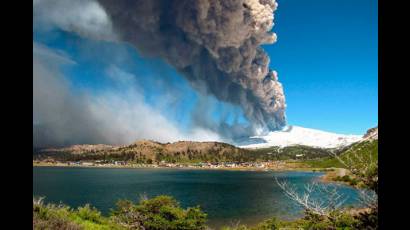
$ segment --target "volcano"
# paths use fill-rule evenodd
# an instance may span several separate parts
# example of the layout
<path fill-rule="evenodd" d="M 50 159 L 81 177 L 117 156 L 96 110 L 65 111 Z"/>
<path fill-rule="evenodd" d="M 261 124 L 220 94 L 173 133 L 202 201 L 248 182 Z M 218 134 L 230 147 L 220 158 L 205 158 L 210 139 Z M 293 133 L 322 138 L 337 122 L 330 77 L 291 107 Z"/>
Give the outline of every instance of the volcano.
<path fill-rule="evenodd" d="M 296 145 L 302 145 L 314 147 L 327 148 L 334 148 L 346 146 L 358 141 L 362 140 L 362 135 L 350 135 L 340 134 L 314 129 L 306 128 L 298 126 L 289 126 L 279 131 L 272 131 L 264 135 L 254 136 L 250 137 L 248 140 L 238 143 L 238 146 L 244 148 L 262 148 L 274 146 L 278 146 L 282 147 Z"/>

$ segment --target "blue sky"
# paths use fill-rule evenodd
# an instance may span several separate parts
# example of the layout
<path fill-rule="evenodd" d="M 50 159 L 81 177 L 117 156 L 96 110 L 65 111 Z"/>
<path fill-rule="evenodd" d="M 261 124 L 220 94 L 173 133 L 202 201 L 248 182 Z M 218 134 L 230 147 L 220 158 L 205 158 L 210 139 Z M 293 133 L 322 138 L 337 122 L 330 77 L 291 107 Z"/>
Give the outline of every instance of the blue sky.
<path fill-rule="evenodd" d="M 305 1 L 295 0 L 284 0 L 279 2 L 279 7 L 275 15 L 275 25 L 273 30 L 278 34 L 278 40 L 276 44 L 264 47 L 271 59 L 271 68 L 276 69 L 280 80 L 284 86 L 287 103 L 287 117 L 290 124 L 342 133 L 362 134 L 370 127 L 376 126 L 378 122 L 378 16 L 377 0 L 348 0 L 340 1 L 318 0 Z"/>
<path fill-rule="evenodd" d="M 292 0 L 281 0 L 275 15 L 275 24 L 273 31 L 279 36 L 276 44 L 264 46 L 271 59 L 270 67 L 277 71 L 284 87 L 287 104 L 287 118 L 289 124 L 347 134 L 362 134 L 369 128 L 378 124 L 378 98 L 377 91 L 378 85 L 377 42 L 377 1 L 367 0 L 347 0 L 343 1 L 315 0 L 308 1 Z M 102 92 L 112 91 L 121 94 L 121 86 L 115 84 L 109 76 L 110 70 L 118 68 L 131 74 L 146 103 L 159 110 L 171 120 L 187 130 L 190 126 L 190 115 L 199 99 L 198 94 L 190 86 L 188 82 L 171 67 L 160 60 L 141 57 L 133 48 L 126 44 L 91 40 L 85 39 L 73 34 L 56 29 L 44 31 L 33 31 L 34 41 L 45 45 L 51 49 L 62 51 L 77 63 L 63 68 L 63 72 L 72 90 L 97 95 Z M 238 107 L 219 102 L 209 97 L 210 102 L 213 107 L 210 112 L 214 119 L 223 119 L 231 123 L 235 120 L 246 122 Z"/>

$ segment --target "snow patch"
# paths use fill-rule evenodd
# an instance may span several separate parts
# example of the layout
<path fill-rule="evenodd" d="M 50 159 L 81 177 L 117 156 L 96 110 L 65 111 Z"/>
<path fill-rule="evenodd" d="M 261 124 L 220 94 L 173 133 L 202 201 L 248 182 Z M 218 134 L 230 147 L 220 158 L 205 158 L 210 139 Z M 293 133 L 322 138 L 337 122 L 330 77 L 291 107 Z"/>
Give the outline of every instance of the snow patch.
<path fill-rule="evenodd" d="M 297 126 L 289 126 L 284 129 L 280 131 L 274 131 L 270 132 L 265 135 L 261 135 L 250 137 L 247 143 L 238 144 L 241 148 L 262 148 L 274 146 L 278 146 L 282 147 L 296 145 L 303 145 L 315 147 L 326 148 L 333 148 L 345 146 L 361 140 L 363 136 L 359 135 L 349 135 L 339 134 L 313 129 L 305 128 Z"/>

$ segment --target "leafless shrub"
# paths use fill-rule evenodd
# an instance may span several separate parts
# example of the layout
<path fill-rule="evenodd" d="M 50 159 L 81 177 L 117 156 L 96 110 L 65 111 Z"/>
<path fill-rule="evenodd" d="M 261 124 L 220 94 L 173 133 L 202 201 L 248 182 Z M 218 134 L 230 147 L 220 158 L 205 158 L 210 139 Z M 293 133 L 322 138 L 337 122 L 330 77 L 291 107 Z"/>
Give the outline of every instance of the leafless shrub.
<path fill-rule="evenodd" d="M 288 197 L 297 203 L 301 206 L 306 210 L 318 215 L 330 217 L 329 213 L 341 207 L 347 199 L 349 197 L 343 195 L 338 191 L 338 187 L 335 185 L 330 185 L 320 184 L 316 182 L 309 183 L 304 186 L 303 192 L 299 192 L 294 185 L 285 180 L 279 180 L 275 177 L 276 182 Z M 321 196 L 318 194 L 324 194 L 324 196 Z M 314 197 L 313 194 L 319 195 Z"/>
<path fill-rule="evenodd" d="M 331 218 L 330 213 L 339 209 L 344 204 L 348 197 L 344 197 L 338 190 L 338 185 L 327 185 L 314 182 L 305 185 L 303 192 L 298 192 L 294 185 L 285 180 L 279 181 L 277 177 L 275 177 L 276 182 L 288 197 L 303 207 L 305 210 L 318 215 Z M 343 158 L 335 152 L 331 152 L 331 155 L 335 157 L 343 166 L 360 180 L 366 184 L 371 189 L 363 189 L 359 190 L 359 200 L 366 208 L 377 209 L 378 202 L 377 189 L 377 181 L 378 179 L 377 174 L 378 160 L 373 158 L 371 153 L 367 156 L 355 153 L 351 148 L 343 154 Z M 324 196 L 316 197 L 311 196 L 318 192 L 321 192 Z M 356 151 L 361 149 L 359 147 Z"/>
<path fill-rule="evenodd" d="M 33 205 L 43 205 L 43 202 L 45 197 L 33 197 Z"/>
<path fill-rule="evenodd" d="M 360 203 L 366 207 L 371 208 L 373 209 L 378 207 L 378 198 L 377 194 L 373 191 L 369 190 L 360 190 L 358 199 Z"/>
<path fill-rule="evenodd" d="M 148 196 L 145 192 L 140 194 L 139 195 L 139 201 L 143 201 L 148 200 Z"/>
<path fill-rule="evenodd" d="M 117 203 L 118 209 L 117 214 L 112 216 L 111 217 L 112 220 L 127 229 L 139 229 L 144 230 L 143 223 L 145 221 L 145 217 L 139 212 L 136 210 L 134 205 L 129 201 L 120 201 Z"/>
<path fill-rule="evenodd" d="M 229 229 L 240 229 L 241 225 L 240 220 L 231 220 L 229 225 Z"/>

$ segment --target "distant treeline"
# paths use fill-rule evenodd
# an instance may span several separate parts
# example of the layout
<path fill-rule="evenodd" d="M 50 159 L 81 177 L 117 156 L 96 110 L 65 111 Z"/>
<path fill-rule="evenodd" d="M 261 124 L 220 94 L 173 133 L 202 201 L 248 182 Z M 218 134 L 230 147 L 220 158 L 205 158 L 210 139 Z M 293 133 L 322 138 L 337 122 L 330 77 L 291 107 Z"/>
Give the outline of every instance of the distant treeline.
<path fill-rule="evenodd" d="M 102 161 L 106 162 L 119 161 L 150 164 L 156 162 L 179 163 L 212 162 L 253 162 L 275 160 L 280 160 L 297 159 L 301 160 L 312 159 L 318 159 L 331 156 L 331 152 L 340 152 L 344 149 L 327 149 L 304 146 L 291 146 L 282 148 L 274 147 L 259 149 L 247 149 L 237 148 L 231 149 L 223 147 L 214 148 L 210 148 L 206 150 L 192 150 L 188 148 L 186 151 L 182 151 L 170 152 L 159 149 L 154 150 L 148 153 L 136 150 L 131 146 L 116 149 L 95 151 L 90 151 L 81 153 L 59 152 L 44 152 L 38 151 L 33 156 L 34 160 L 40 160 L 51 159 L 64 162 L 71 161 Z"/>

